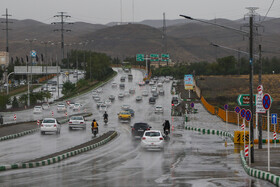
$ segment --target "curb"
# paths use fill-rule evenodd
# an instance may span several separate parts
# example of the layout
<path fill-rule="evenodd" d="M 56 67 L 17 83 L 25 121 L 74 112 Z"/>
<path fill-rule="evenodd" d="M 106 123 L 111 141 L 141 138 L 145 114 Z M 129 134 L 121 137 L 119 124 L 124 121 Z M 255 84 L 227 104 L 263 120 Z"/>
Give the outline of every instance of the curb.
<path fill-rule="evenodd" d="M 0 138 L 0 142 L 3 141 L 13 139 L 18 138 L 22 136 L 23 136 L 36 132 L 40 130 L 40 128 L 37 128 L 33 129 L 25 131 L 18 133 L 5 136 L 1 137 Z M 62 124 L 67 122 L 70 119 L 66 118 L 68 119 L 63 119 L 61 120 L 57 119 L 61 124 L 62 122 Z M 88 113 L 83 116 L 86 117 L 93 115 L 92 114 L 92 113 Z M 37 121 L 30 121 L 35 123 Z M 0 170 L 1 172 L 1 168 Z"/>
<path fill-rule="evenodd" d="M 225 136 L 231 138 L 232 142 L 234 138 L 234 137 L 231 133 L 224 131 L 216 130 L 212 129 L 196 128 L 198 127 L 185 126 L 186 131 L 187 130 L 196 131 L 200 132 L 204 134 L 209 134 L 221 136 Z"/>
<path fill-rule="evenodd" d="M 63 160 L 68 158 L 91 150 L 107 143 L 117 136 L 117 132 L 115 131 L 114 133 L 105 139 L 100 141 L 96 143 L 79 149 L 60 155 L 47 159 L 42 161 L 25 163 L 19 163 L 8 165 L 0 166 L 0 171 L 4 171 L 12 169 L 27 168 L 32 168 L 36 167 L 45 166 L 52 164 L 57 163 Z"/>
<path fill-rule="evenodd" d="M 269 172 L 264 171 L 252 168 L 248 166 L 244 157 L 244 150 L 240 151 L 240 156 L 242 165 L 246 173 L 251 176 L 256 178 L 268 181 L 275 185 L 279 187 L 280 185 L 280 176 L 275 175 Z"/>

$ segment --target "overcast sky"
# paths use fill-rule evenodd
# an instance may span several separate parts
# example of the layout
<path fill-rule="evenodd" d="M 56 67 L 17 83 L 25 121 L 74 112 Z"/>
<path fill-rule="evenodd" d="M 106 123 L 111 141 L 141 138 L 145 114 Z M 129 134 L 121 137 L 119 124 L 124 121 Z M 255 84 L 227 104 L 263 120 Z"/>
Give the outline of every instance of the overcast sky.
<path fill-rule="evenodd" d="M 195 18 L 207 19 L 222 18 L 226 18 L 232 20 L 242 18 L 248 11 L 244 8 L 249 7 L 259 7 L 258 13 L 263 16 L 265 15 L 271 4 L 272 0 L 0 0 L 1 4 L 0 15 L 5 14 L 5 8 L 7 8 L 13 19 L 32 19 L 47 23 L 55 21 L 53 17 L 57 12 L 66 11 L 72 18 L 69 20 L 73 22 L 79 21 L 104 24 L 111 22 L 121 22 L 121 3 L 122 5 L 122 22 L 131 22 L 134 20 L 136 22 L 148 19 L 162 19 L 164 11 L 166 14 L 166 19 L 180 19 L 179 15 L 183 14 L 191 16 Z M 275 1 L 268 15 L 270 17 L 280 17 L 280 0 L 275 0 Z"/>

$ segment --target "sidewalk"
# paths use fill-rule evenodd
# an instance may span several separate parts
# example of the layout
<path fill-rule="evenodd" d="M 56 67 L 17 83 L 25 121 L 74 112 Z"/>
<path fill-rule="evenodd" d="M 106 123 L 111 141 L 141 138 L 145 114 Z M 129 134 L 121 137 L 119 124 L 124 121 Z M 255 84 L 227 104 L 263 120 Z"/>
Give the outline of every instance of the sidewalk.
<path fill-rule="evenodd" d="M 268 172 L 268 157 L 267 148 L 262 148 L 264 149 L 254 149 L 255 152 L 254 155 L 255 162 L 251 164 L 251 166 L 250 167 L 264 171 Z M 280 176 L 280 149 L 279 147 L 275 148 L 273 146 L 275 145 L 271 145 L 270 150 L 270 173 L 274 174 L 275 175 Z"/>

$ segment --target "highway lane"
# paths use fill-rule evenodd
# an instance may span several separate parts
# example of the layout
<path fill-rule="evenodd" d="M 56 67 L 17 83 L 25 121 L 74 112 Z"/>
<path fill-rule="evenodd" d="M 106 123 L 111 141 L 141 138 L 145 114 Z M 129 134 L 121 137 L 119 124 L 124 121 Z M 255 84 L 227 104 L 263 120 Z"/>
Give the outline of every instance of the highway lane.
<path fill-rule="evenodd" d="M 244 171 L 240 163 L 239 154 L 234 153 L 232 146 L 224 148 L 224 138 L 212 135 L 202 135 L 198 133 L 184 130 L 182 122 L 185 120 L 181 117 L 170 118 L 170 106 L 171 96 L 169 91 L 172 83 L 165 83 L 164 88 L 166 93 L 164 97 L 160 96 L 157 102 L 162 104 L 165 108 L 164 115 L 158 115 L 154 114 L 154 107 L 148 104 L 148 98 L 144 98 L 142 102 L 136 103 L 135 98 L 139 91 L 144 89 L 136 84 L 143 76 L 142 72 L 133 69 L 134 82 L 126 82 L 127 91 L 129 87 L 136 87 L 136 93 L 126 98 L 122 101 L 117 99 L 108 110 L 109 114 L 109 124 L 106 128 L 101 122 L 100 130 L 103 131 L 111 129 L 115 129 L 119 132 L 119 136 L 108 144 L 97 149 L 63 161 L 57 164 L 38 168 L 14 170 L 0 173 L 0 182 L 5 186 L 78 186 L 76 185 L 88 186 L 199 186 L 272 186 L 270 183 L 254 179 L 248 176 Z M 165 144 L 165 151 L 148 151 L 142 150 L 139 146 L 139 141 L 132 141 L 130 133 L 130 125 L 139 121 L 146 121 L 151 125 L 153 129 L 162 129 L 162 124 L 165 119 L 170 119 L 175 128 L 171 135 L 171 140 Z M 60 136 L 56 138 L 56 135 L 44 136 L 37 134 L 38 138 L 57 139 L 56 146 L 60 147 L 59 143 L 66 145 L 70 145 L 74 141 L 79 142 L 78 137 L 71 134 L 85 133 L 85 137 L 91 138 L 90 133 L 80 131 L 74 132 L 62 131 Z M 122 104 L 130 104 L 136 112 L 135 116 L 130 123 L 122 123 L 118 122 L 116 113 L 119 111 Z M 92 109 L 94 114 L 92 118 L 96 118 L 99 122 L 102 117 L 102 113 L 96 110 L 95 103 L 87 95 L 77 98 L 77 101 L 84 102 L 87 109 Z M 104 98 L 113 93 L 115 95 L 120 92 L 119 88 L 112 89 L 110 84 L 103 86 Z M 199 123 L 201 119 L 205 120 L 209 114 L 201 107 L 196 117 L 196 123 Z M 209 117 L 208 124 L 221 123 L 220 119 Z M 118 82 L 122 73 L 116 77 L 114 81 Z M 59 139 L 60 137 L 68 137 L 62 141 Z M 35 142 L 39 140 L 31 138 Z M 148 85 L 144 87 L 150 89 Z M 202 122 L 207 124 L 207 120 Z M 23 153 L 25 148 L 21 148 Z M 54 149 L 55 146 L 50 146 Z"/>

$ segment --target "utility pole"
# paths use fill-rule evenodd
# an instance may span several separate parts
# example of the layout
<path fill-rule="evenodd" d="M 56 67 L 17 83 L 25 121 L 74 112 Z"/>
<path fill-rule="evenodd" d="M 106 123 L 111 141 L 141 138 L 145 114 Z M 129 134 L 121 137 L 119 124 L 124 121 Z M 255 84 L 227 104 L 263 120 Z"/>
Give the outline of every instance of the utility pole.
<path fill-rule="evenodd" d="M 164 54 L 167 54 L 167 47 L 166 32 L 166 26 L 165 11 L 163 14 L 163 29 L 162 34 L 163 46 L 163 50 Z M 168 65 L 168 60 L 167 62 L 167 67 Z"/>
<path fill-rule="evenodd" d="M 258 115 L 258 130 L 259 132 L 258 137 L 259 141 L 258 145 L 259 149 L 262 149 L 262 122 L 261 117 L 262 116 Z M 259 78 L 258 76 L 259 80 L 258 78 L 259 85 L 262 85 L 262 58 L 261 49 L 261 45 L 259 45 Z"/>
<path fill-rule="evenodd" d="M 13 16 L 8 14 L 8 9 L 6 9 L 6 14 L 5 14 L 1 16 L 5 16 L 5 21 L 1 22 L 3 23 L 7 24 L 6 25 L 5 29 L 1 29 L 6 31 L 6 51 L 8 54 L 9 50 L 9 43 L 8 40 L 9 42 L 8 31 L 12 29 L 9 29 L 9 23 L 14 23 L 9 21 L 9 16 Z"/>
<path fill-rule="evenodd" d="M 60 31 L 61 33 L 61 60 L 64 59 L 64 32 L 71 32 L 71 30 L 67 29 L 64 28 L 64 25 L 67 24 L 72 24 L 74 23 L 65 22 L 66 17 L 67 18 L 69 18 L 72 16 L 66 15 L 66 12 L 58 12 L 58 15 L 53 16 L 56 17 L 57 17 L 61 19 L 62 20 L 58 22 L 54 22 L 51 24 L 59 24 L 61 25 L 61 29 L 56 29 L 53 31 Z"/>

